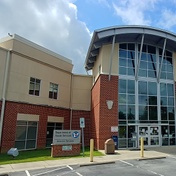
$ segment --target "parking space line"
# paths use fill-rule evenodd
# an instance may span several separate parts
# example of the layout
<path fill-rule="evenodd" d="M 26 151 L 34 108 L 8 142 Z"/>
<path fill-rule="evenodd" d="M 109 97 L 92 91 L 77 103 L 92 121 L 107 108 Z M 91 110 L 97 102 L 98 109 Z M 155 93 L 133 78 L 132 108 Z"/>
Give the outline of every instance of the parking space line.
<path fill-rule="evenodd" d="M 134 165 L 128 162 L 122 160 L 118 160 L 121 162 L 131 166 L 135 166 Z"/>
<path fill-rule="evenodd" d="M 67 165 L 67 167 L 71 170 L 73 171 L 71 172 L 75 172 L 78 176 L 83 176 L 83 175 L 79 173 L 74 170 L 73 169 L 71 166 Z"/>
<path fill-rule="evenodd" d="M 29 172 L 27 171 L 29 170 L 25 170 L 25 172 L 27 176 L 31 176 Z"/>
<path fill-rule="evenodd" d="M 77 172 L 74 172 L 79 176 L 83 176 L 83 175 Z"/>
<path fill-rule="evenodd" d="M 37 174 L 33 175 L 34 176 L 39 176 L 44 174 L 53 172 L 59 170 L 65 169 L 67 167 L 63 167 L 59 168 L 51 170 Z"/>
<path fill-rule="evenodd" d="M 135 167 L 139 169 L 142 169 L 147 171 L 153 174 L 160 176 L 164 176 L 164 175 L 157 173 L 151 170 L 147 170 L 139 166 L 135 166 L 132 164 L 123 160 L 117 160 L 128 165 Z M 175 157 L 175 159 L 176 159 L 176 158 Z"/>
<path fill-rule="evenodd" d="M 165 175 L 160 174 L 150 170 L 147 170 L 147 171 L 156 175 L 163 176 Z"/>
<path fill-rule="evenodd" d="M 71 166 L 67 165 L 67 166 L 70 170 L 74 170 L 73 169 Z"/>

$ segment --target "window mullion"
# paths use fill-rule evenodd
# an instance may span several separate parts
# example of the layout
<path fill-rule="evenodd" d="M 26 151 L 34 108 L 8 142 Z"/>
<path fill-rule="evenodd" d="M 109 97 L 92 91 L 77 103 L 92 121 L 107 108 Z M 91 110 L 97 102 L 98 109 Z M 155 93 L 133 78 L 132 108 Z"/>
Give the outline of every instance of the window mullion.
<path fill-rule="evenodd" d="M 163 61 L 165 51 L 166 43 L 167 39 L 165 37 L 164 41 L 162 54 L 161 63 L 159 67 L 158 78 L 157 76 L 158 83 L 160 79 L 161 72 Z"/>

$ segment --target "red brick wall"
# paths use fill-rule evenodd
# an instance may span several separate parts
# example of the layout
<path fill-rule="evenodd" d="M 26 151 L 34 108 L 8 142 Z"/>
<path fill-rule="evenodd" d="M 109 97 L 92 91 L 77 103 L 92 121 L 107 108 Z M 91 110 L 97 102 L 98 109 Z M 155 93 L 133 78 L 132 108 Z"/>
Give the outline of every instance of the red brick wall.
<path fill-rule="evenodd" d="M 85 128 L 83 129 L 84 131 L 84 142 L 85 146 L 89 146 L 90 140 L 90 125 L 91 127 L 90 120 L 90 111 L 85 111 L 73 110 L 72 115 L 72 127 L 71 127 L 74 131 L 74 129 L 79 130 L 81 130 L 80 125 L 80 118 L 85 118 Z M 81 139 L 82 141 L 82 136 Z"/>
<path fill-rule="evenodd" d="M 112 135 L 117 135 L 117 133 L 112 133 L 111 130 L 111 126 L 118 126 L 118 77 L 116 76 L 111 76 L 111 80 L 109 81 L 108 79 L 108 75 L 100 75 L 92 90 L 92 107 L 91 111 L 92 137 L 95 141 L 95 148 L 100 149 L 104 149 L 104 144 L 107 139 L 112 137 Z M 112 109 L 109 110 L 107 107 L 106 100 L 113 100 L 113 105 Z"/>
<path fill-rule="evenodd" d="M 50 116 L 57 116 L 64 117 L 64 129 L 70 129 L 70 110 L 68 109 L 57 108 L 45 106 L 40 106 L 28 104 L 19 103 L 11 102 L 7 101 L 6 104 L 4 117 L 4 121 L 2 135 L 2 139 L 1 152 L 5 152 L 9 150 L 12 146 L 13 148 L 15 144 L 15 142 L 16 122 L 18 113 L 30 114 L 34 114 L 39 115 L 38 131 L 37 142 L 37 148 L 45 148 L 46 139 L 47 121 L 47 117 Z M 86 138 L 84 139 L 88 140 L 90 138 L 89 135 L 89 122 L 90 112 L 86 111 L 73 111 L 73 119 L 72 123 L 73 123 L 72 127 L 75 129 L 80 129 L 79 126 L 79 120 L 80 116 L 86 118 L 87 128 L 85 128 L 85 134 Z M 87 145 L 87 140 L 86 143 Z"/>
<path fill-rule="evenodd" d="M 99 77 L 96 82 L 92 89 L 91 96 L 91 128 L 90 126 L 91 130 L 91 138 L 95 139 L 94 140 L 94 145 L 96 149 L 100 149 L 98 147 L 99 129 L 99 125 L 100 109 L 100 77 Z"/>
<path fill-rule="evenodd" d="M 62 148 L 63 145 L 54 145 L 52 146 L 51 155 L 52 157 L 65 156 L 73 156 L 80 155 L 80 150 L 81 152 L 80 148 L 81 148 L 80 144 L 72 144 L 71 147 L 72 145 L 72 150 L 67 151 L 63 151 Z"/>

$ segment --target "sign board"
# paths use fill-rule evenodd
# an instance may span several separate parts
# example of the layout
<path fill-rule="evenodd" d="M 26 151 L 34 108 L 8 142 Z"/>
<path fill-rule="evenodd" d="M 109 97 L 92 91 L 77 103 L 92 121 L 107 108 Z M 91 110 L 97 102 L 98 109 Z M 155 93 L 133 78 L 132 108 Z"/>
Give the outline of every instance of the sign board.
<path fill-rule="evenodd" d="M 79 144 L 80 142 L 80 137 L 81 135 L 80 130 L 54 130 L 53 137 L 53 144 Z"/>
<path fill-rule="evenodd" d="M 111 132 L 118 132 L 118 126 L 111 126 Z"/>
<path fill-rule="evenodd" d="M 84 118 L 80 118 L 80 128 L 85 128 L 85 119 Z"/>
<path fill-rule="evenodd" d="M 66 146 L 62 146 L 62 151 L 71 151 L 72 149 L 72 145 L 68 145 Z"/>

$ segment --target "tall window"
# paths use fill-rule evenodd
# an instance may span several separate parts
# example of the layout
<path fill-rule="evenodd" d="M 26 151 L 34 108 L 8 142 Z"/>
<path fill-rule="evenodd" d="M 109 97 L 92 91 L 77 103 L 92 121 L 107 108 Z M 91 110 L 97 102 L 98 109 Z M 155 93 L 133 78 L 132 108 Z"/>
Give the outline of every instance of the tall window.
<path fill-rule="evenodd" d="M 156 78 L 157 76 L 157 70 L 156 53 L 156 47 L 151 46 L 147 45 L 143 45 L 142 53 L 140 63 L 139 72 L 139 76 L 141 77 L 145 77 Z M 140 54 L 140 47 L 142 46 L 138 45 L 138 57 Z"/>
<path fill-rule="evenodd" d="M 134 77 L 135 73 L 135 44 L 120 44 L 119 55 L 119 73 L 122 75 L 133 75 Z"/>
<path fill-rule="evenodd" d="M 15 147 L 19 149 L 20 150 L 30 149 L 34 149 L 36 148 L 36 144 L 37 130 L 38 123 L 34 121 L 17 121 L 16 134 Z"/>
<path fill-rule="evenodd" d="M 160 92 L 161 98 L 160 102 L 161 108 L 161 120 L 163 123 L 167 123 L 169 120 L 170 122 L 175 120 L 174 115 L 174 91 L 173 84 L 165 83 L 160 83 Z M 173 125 L 173 122 L 172 123 Z"/>
<path fill-rule="evenodd" d="M 173 70 L 172 57 L 172 53 L 168 51 L 166 51 L 163 59 L 162 65 L 161 74 L 160 78 L 163 79 L 173 80 Z M 159 49 L 159 63 L 161 66 L 162 56 L 162 51 L 163 50 Z"/>
<path fill-rule="evenodd" d="M 50 83 L 49 96 L 49 98 L 53 99 L 57 99 L 58 93 L 58 84 Z"/>
<path fill-rule="evenodd" d="M 135 118 L 135 84 L 134 80 L 125 80 L 121 79 L 120 81 L 119 79 L 119 123 L 126 123 L 127 120 L 130 123 L 134 122 Z"/>
<path fill-rule="evenodd" d="M 40 82 L 42 81 L 36 78 L 31 77 L 30 80 L 29 93 L 30 95 L 34 95 L 39 96 L 40 90 Z"/>
<path fill-rule="evenodd" d="M 139 81 L 138 92 L 139 112 L 139 119 L 141 123 L 150 123 L 157 122 L 158 118 L 157 113 L 157 83 L 155 82 L 153 82 Z"/>

